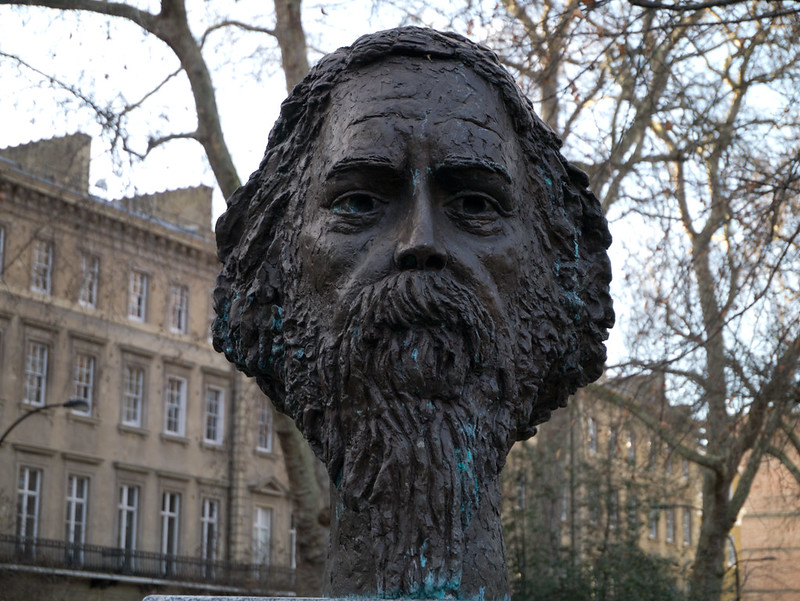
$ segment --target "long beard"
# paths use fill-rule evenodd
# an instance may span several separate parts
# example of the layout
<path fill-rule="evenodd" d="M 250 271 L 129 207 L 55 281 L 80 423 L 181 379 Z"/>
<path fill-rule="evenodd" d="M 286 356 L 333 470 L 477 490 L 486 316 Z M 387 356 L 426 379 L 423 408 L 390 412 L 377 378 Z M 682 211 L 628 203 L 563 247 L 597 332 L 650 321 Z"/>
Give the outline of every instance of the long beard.
<path fill-rule="evenodd" d="M 337 366 L 322 376 L 330 399 L 325 411 L 323 451 L 331 477 L 345 506 L 352 511 L 368 513 L 369 537 L 374 542 L 379 591 L 387 595 L 394 591 L 423 596 L 446 589 L 458 589 L 466 531 L 481 502 L 481 485 L 498 475 L 513 437 L 503 379 L 508 370 L 500 361 L 509 355 L 497 347 L 493 318 L 463 286 L 438 274 L 404 273 L 361 290 L 351 302 L 340 332 L 323 351 L 322 364 Z"/>

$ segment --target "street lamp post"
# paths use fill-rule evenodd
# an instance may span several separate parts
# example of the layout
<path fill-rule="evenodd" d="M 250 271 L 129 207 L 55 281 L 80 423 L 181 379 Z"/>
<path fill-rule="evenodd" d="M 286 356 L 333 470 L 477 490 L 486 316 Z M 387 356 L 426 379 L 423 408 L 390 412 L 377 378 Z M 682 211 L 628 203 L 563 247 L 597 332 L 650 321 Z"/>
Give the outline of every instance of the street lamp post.
<path fill-rule="evenodd" d="M 65 402 L 53 404 L 46 404 L 35 408 L 23 414 L 17 419 L 5 430 L 0 438 L 0 447 L 10 432 L 24 420 L 35 414 L 47 409 L 63 407 L 68 408 L 74 408 L 87 409 L 89 405 L 87 402 L 81 399 L 71 399 Z"/>

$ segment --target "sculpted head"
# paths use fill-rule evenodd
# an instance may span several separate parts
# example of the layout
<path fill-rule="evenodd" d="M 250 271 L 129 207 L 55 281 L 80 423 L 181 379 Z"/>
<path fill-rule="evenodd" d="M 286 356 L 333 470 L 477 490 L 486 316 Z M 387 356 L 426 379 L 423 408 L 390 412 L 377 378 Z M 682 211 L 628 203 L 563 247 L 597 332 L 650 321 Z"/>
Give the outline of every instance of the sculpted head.
<path fill-rule="evenodd" d="M 513 441 L 526 439 L 579 387 L 599 377 L 605 358 L 604 342 L 614 317 L 608 290 L 611 274 L 606 251 L 611 239 L 599 203 L 587 188 L 588 179 L 559 153 L 560 141 L 538 117 L 493 53 L 459 36 L 412 27 L 368 35 L 322 59 L 284 102 L 259 169 L 233 196 L 217 227 L 218 252 L 224 265 L 215 294 L 214 346 L 257 381 L 279 409 L 291 416 L 326 466 L 345 507 L 359 511 L 389 504 L 406 492 L 415 510 L 446 516 L 413 530 L 375 517 L 369 522 L 374 536 L 389 540 L 387 555 L 422 553 L 432 528 L 448 539 L 447 548 L 462 544 L 480 500 L 479 479 L 496 478 Z M 443 547 L 431 582 L 443 585 L 460 576 L 459 558 Z M 426 561 L 408 561 L 383 583 L 401 588 L 424 576 Z"/>

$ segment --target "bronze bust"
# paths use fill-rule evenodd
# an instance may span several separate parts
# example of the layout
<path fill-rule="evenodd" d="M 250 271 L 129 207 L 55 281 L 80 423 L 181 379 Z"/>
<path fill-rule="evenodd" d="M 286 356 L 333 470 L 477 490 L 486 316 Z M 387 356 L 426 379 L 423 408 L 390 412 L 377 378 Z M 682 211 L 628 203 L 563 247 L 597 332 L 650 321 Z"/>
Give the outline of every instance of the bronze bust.
<path fill-rule="evenodd" d="M 504 600 L 509 594 L 501 526 L 499 476 L 512 443 L 528 438 L 572 392 L 600 376 L 605 358 L 604 340 L 614 320 L 610 295 L 609 232 L 599 202 L 588 189 L 588 177 L 562 157 L 559 138 L 534 114 L 532 107 L 492 52 L 457 35 L 416 28 L 402 28 L 369 35 L 323 58 L 283 104 L 260 167 L 234 195 L 217 225 L 218 254 L 224 265 L 215 294 L 214 343 L 238 368 L 255 377 L 277 408 L 291 416 L 329 472 L 332 483 L 331 542 L 326 595 Z"/>

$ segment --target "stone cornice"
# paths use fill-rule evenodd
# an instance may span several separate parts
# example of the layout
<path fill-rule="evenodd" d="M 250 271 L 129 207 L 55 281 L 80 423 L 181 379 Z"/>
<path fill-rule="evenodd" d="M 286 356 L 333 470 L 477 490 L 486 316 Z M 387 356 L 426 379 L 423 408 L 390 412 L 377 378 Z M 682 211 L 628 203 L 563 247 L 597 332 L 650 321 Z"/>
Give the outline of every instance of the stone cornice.
<path fill-rule="evenodd" d="M 207 237 L 191 233 L 176 226 L 172 227 L 165 222 L 126 211 L 112 203 L 87 195 L 83 195 L 12 168 L 0 162 L 0 200 L 5 203 L 16 204 L 28 208 L 35 203 L 45 208 L 56 202 L 68 212 L 74 214 L 76 221 L 93 225 L 110 237 L 124 236 L 134 243 L 146 247 L 158 246 L 163 251 L 194 258 L 213 265 L 217 263 L 215 244 L 210 229 Z"/>

